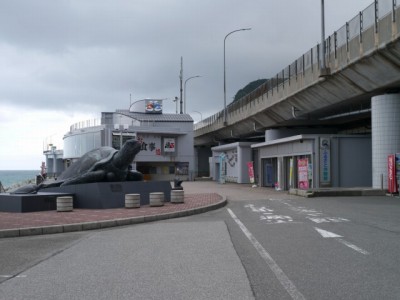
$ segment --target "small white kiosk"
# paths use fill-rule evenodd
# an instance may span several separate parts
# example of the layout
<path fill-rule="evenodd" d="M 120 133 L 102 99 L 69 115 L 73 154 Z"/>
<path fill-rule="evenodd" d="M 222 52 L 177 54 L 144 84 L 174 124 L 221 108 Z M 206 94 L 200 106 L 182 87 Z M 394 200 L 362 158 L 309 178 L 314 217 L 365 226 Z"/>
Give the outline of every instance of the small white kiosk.
<path fill-rule="evenodd" d="M 227 182 L 242 183 L 250 183 L 250 179 L 248 173 L 247 163 L 252 160 L 252 152 L 251 145 L 254 143 L 246 142 L 239 142 L 235 143 L 218 146 L 211 148 L 212 152 L 212 156 L 210 159 L 210 174 L 213 180 L 223 183 Z"/>

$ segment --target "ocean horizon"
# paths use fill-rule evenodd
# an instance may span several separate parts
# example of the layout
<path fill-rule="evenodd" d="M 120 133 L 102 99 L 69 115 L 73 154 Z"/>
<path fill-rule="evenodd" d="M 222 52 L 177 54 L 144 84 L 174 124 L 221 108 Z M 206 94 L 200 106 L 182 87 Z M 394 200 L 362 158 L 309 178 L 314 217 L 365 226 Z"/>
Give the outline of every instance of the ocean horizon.
<path fill-rule="evenodd" d="M 10 187 L 19 184 L 27 182 L 31 180 L 35 180 L 36 179 L 36 175 L 40 174 L 40 170 L 0 170 L 0 181 L 4 188 Z"/>

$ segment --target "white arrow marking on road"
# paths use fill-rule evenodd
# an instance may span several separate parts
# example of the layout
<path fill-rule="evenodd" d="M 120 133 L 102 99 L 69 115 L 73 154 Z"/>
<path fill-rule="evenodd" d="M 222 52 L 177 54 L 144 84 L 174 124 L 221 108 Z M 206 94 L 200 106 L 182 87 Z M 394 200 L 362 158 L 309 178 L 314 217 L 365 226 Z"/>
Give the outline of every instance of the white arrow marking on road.
<path fill-rule="evenodd" d="M 320 233 L 322 237 L 327 238 L 341 238 L 342 236 L 336 234 L 325 230 L 320 229 L 315 227 L 315 229 L 316 229 L 318 233 Z"/>
<path fill-rule="evenodd" d="M 353 244 L 342 239 L 342 236 L 316 227 L 314 227 L 315 229 L 322 237 L 327 238 L 334 238 L 341 243 L 350 248 L 362 254 L 367 255 L 369 254 L 369 252 Z"/>

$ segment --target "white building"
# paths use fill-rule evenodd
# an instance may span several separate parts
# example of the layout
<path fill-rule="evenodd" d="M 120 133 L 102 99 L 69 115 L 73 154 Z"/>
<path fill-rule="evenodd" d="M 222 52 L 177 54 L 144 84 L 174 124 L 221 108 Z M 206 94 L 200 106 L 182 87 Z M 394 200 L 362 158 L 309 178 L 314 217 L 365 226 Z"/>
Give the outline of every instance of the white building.
<path fill-rule="evenodd" d="M 248 173 L 248 167 L 247 163 L 252 161 L 252 151 L 251 147 L 252 143 L 246 142 L 239 142 L 218 146 L 211 148 L 212 152 L 212 156 L 210 159 L 210 173 L 212 178 L 216 181 L 222 182 L 246 183 L 250 183 L 250 179 Z"/>
<path fill-rule="evenodd" d="M 120 149 L 124 142 L 131 138 L 137 138 L 142 144 L 142 148 L 132 163 L 133 168 L 144 174 L 145 180 L 172 180 L 177 177 L 183 180 L 192 180 L 195 170 L 195 164 L 193 140 L 193 120 L 189 114 L 164 114 L 162 110 L 162 100 L 152 99 L 145 99 L 133 103 L 129 110 L 117 110 L 113 112 L 102 112 L 101 121 L 95 122 L 83 122 L 72 125 L 69 132 L 64 137 L 64 160 L 66 168 L 88 151 L 103 146 L 110 146 L 116 149 Z"/>

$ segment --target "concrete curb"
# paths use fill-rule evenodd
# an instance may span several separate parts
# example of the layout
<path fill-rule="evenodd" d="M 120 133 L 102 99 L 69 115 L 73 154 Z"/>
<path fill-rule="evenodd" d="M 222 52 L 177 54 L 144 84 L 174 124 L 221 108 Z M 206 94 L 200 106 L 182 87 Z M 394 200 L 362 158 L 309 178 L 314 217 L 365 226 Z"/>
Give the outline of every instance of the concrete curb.
<path fill-rule="evenodd" d="M 16 229 L 10 229 L 0 230 L 0 238 L 21 237 L 26 236 L 50 234 L 73 232 L 82 231 L 93 230 L 114 227 L 131 225 L 150 222 L 183 217 L 203 213 L 209 211 L 218 209 L 225 206 L 227 202 L 226 196 L 220 201 L 210 205 L 176 212 L 135 217 L 106 220 L 71 224 L 57 225 L 52 225 L 40 227 L 31 227 Z"/>
<path fill-rule="evenodd" d="M 311 189 L 307 190 L 295 189 L 290 189 L 288 194 L 300 196 L 308 198 L 313 197 L 335 197 L 358 196 L 386 196 L 386 190 L 364 188 L 366 189 L 341 188 L 343 189 L 337 188 L 339 189 Z"/>
<path fill-rule="evenodd" d="M 288 193 L 291 195 L 295 195 L 308 198 L 309 197 L 314 197 L 314 193 L 308 190 L 293 189 L 291 188 Z"/>

